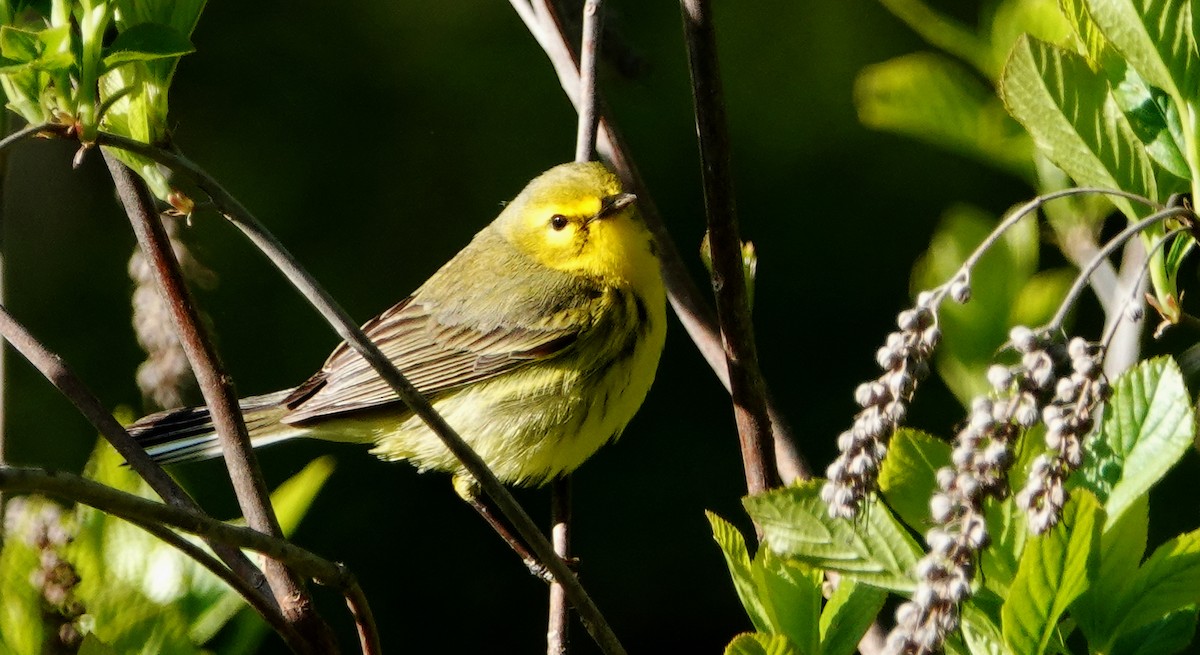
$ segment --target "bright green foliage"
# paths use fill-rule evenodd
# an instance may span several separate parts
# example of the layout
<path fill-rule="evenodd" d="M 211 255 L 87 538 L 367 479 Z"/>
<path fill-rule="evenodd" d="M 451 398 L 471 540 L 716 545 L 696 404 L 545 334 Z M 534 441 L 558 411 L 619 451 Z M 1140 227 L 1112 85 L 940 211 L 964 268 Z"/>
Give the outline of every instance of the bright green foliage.
<path fill-rule="evenodd" d="M 886 592 L 844 577 L 822 610 L 824 573 L 795 559 L 784 558 L 767 548 L 760 548 L 753 558 L 749 557 L 744 538 L 735 527 L 710 512 L 708 516 L 714 537 L 725 556 L 736 590 L 757 632 L 737 637 L 728 646 L 726 653 L 782 653 L 844 655 L 854 652 L 860 639 L 885 600 Z"/>
<path fill-rule="evenodd" d="M 0 7 L 0 81 L 10 109 L 32 124 L 51 122 L 74 125 L 85 144 L 93 142 L 100 128 L 147 143 L 162 143 L 167 137 L 167 91 L 179 57 L 194 50 L 189 40 L 206 0 L 52 0 L 48 16 L 31 18 L 30 10 L 4 2 Z M 165 199 L 170 191 L 165 178 L 148 160 L 118 152 L 118 157 L 138 170 L 158 196 Z M 117 34 L 107 46 L 103 42 L 108 29 L 115 28 Z"/>
<path fill-rule="evenodd" d="M 1194 636 L 1200 602 L 1200 529 L 1178 537 L 1157 549 L 1143 564 L 1148 524 L 1148 490 L 1181 458 L 1192 442 L 1194 415 L 1177 366 L 1167 358 L 1148 360 L 1111 382 L 1114 390 L 1101 425 L 1087 440 L 1087 451 L 1106 455 L 1090 459 L 1068 482 L 1070 498 L 1060 522 L 1045 535 L 1031 537 L 1013 497 L 984 503 L 991 544 L 980 554 L 973 595 L 961 609 L 961 629 L 945 644 L 948 654 L 1005 654 L 1074 653 L 1067 645 L 1086 640 L 1089 652 L 1117 655 L 1180 652 Z M 710 514 L 714 535 L 726 557 L 736 589 L 758 633 L 737 638 L 727 652 L 850 653 L 889 592 L 904 596 L 913 590 L 912 572 L 920 555 L 907 530 L 923 533 L 931 527 L 929 499 L 936 489 L 936 470 L 951 463 L 950 444 L 915 430 L 901 430 L 894 435 L 878 478 L 885 503 L 871 503 L 857 521 L 830 520 L 819 497 L 820 480 L 744 499 L 747 511 L 763 530 L 765 542 L 752 560 L 742 536 L 729 524 Z M 1022 436 L 1010 481 L 1014 489 L 1024 483 L 1027 465 L 1043 451 L 1041 429 Z M 820 570 L 839 572 L 841 587 L 820 608 Z M 814 621 L 821 626 L 816 644 L 810 634 Z"/>
<path fill-rule="evenodd" d="M 1096 570 L 1096 562 L 1102 516 L 1099 504 L 1092 495 L 1082 491 L 1074 494 L 1072 501 L 1064 508 L 1062 520 L 1054 529 L 1031 542 L 1024 552 L 1015 578 L 1001 611 L 1003 639 L 1013 652 L 1039 655 L 1045 651 L 1056 631 L 1059 620 L 1073 600 L 1085 590 Z"/>
<path fill-rule="evenodd" d="M 1136 499 L 1142 498 L 1190 448 L 1195 436 L 1195 426 L 1188 395 L 1178 366 L 1169 358 L 1158 358 L 1141 363 L 1114 382 L 1114 398 L 1106 406 L 1100 433 L 1088 449 L 1084 465 L 1079 472 L 1080 484 L 1092 490 L 1103 501 L 1108 516 L 1106 529 L 1118 520 Z"/>
<path fill-rule="evenodd" d="M 858 525 L 829 517 L 826 506 L 820 498 L 821 481 L 810 481 L 799 485 L 745 498 L 744 504 L 752 519 L 762 528 L 766 546 L 781 555 L 892 591 L 910 592 L 915 585 L 911 575 L 920 553 L 919 547 L 885 506 L 873 505 Z"/>
<path fill-rule="evenodd" d="M 132 524 L 87 507 L 78 506 L 71 517 L 73 540 L 61 552 L 79 576 L 72 593 L 86 612 L 78 623 L 86 638 L 81 653 L 202 653 L 202 646 L 237 615 L 253 616 L 253 629 L 239 631 L 239 639 L 230 652 L 252 653 L 266 633 L 266 626 L 246 605 L 241 596 L 196 562 Z M 0 558 L 0 652 L 16 655 L 36 655 L 42 652 L 41 592 L 30 583 L 30 573 L 38 566 L 36 549 L 19 538 L 21 528 L 11 531 Z M 332 471 L 331 459 L 320 458 L 280 486 L 271 498 L 285 533 L 293 531 Z M 121 465 L 122 459 L 105 441 L 100 443 L 86 467 L 86 475 L 97 482 L 153 500 L 155 495 L 135 473 Z M 49 501 L 31 499 L 30 505 Z"/>

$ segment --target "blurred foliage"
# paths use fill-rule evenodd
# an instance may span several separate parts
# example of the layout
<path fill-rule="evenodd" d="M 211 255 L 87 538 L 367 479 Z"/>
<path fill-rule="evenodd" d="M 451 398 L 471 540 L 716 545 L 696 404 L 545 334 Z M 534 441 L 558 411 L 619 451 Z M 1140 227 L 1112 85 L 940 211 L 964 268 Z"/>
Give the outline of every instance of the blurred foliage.
<path fill-rule="evenodd" d="M 254 653 L 269 629 L 240 596 L 206 568 L 138 527 L 83 505 L 67 511 L 48 500 L 33 496 L 10 501 L 7 536 L 0 558 L 0 652 L 13 655 L 39 655 L 57 650 L 49 642 L 81 648 L 80 652 L 157 653 L 207 653 L 204 647 L 222 628 L 239 616 L 251 617 L 234 639 L 223 642 L 222 653 Z M 332 458 L 318 458 L 277 488 L 270 498 L 286 535 L 293 532 L 333 470 Z M 151 500 L 158 499 L 146 484 L 105 441 L 99 441 L 84 471 L 87 478 Z M 64 644 L 62 634 L 74 635 Z M 198 538 L 187 538 L 205 548 Z"/>

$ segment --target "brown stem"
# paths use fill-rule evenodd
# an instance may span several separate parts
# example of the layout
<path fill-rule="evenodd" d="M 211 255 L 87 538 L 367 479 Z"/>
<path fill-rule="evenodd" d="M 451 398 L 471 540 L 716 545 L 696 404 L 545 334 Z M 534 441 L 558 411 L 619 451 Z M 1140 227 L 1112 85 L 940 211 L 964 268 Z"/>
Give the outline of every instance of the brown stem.
<path fill-rule="evenodd" d="M 111 134 L 99 133 L 97 143 L 140 154 L 189 179 L 208 195 L 221 213 L 251 240 L 301 294 L 322 316 L 339 336 L 355 349 L 458 459 L 528 545 L 533 553 L 556 580 L 562 584 L 589 633 L 606 654 L 624 654 L 625 650 L 597 607 L 568 566 L 554 554 L 553 547 L 534 522 L 478 456 L 415 389 L 319 283 L 254 216 L 205 171 L 180 155 L 147 144 Z"/>
<path fill-rule="evenodd" d="M 724 102 L 716 49 L 715 31 L 708 0 L 682 0 L 681 4 L 693 91 L 710 250 L 712 259 L 711 276 L 727 365 L 748 490 L 753 495 L 777 485 L 764 383 L 759 365 L 749 307 L 732 182 L 731 161 Z"/>
<path fill-rule="evenodd" d="M 4 307 L 0 305 L 0 335 L 7 341 L 62 393 L 90 422 L 97 431 L 109 441 L 135 472 L 139 474 L 165 502 L 181 510 L 199 514 L 204 513 L 191 497 L 155 462 L 142 449 L 73 372 L 58 356 L 48 350 L 11 317 Z M 265 581 L 261 572 L 238 549 L 212 544 L 215 552 L 241 577 L 249 582 L 262 594 Z M 273 596 L 263 595 L 274 606 Z"/>
<path fill-rule="evenodd" d="M 653 200 L 628 152 L 628 147 L 610 120 L 602 97 L 597 93 L 599 124 L 597 149 L 639 198 L 638 206 L 659 247 L 662 272 L 672 307 L 691 339 L 727 390 L 731 389 L 723 345 L 715 316 L 690 276 Z M 533 0 L 532 8 L 525 0 L 509 0 L 511 4 L 545 52 L 553 67 L 568 98 L 577 103 L 580 78 L 578 60 L 572 51 L 561 23 L 550 4 L 544 0 Z M 798 448 L 790 427 L 768 394 L 767 399 L 779 475 L 785 482 L 812 477 L 810 470 Z"/>
<path fill-rule="evenodd" d="M 210 412 L 239 504 L 248 523 L 253 529 L 281 539 L 282 532 L 269 501 L 269 493 L 258 466 L 229 376 L 225 373 L 208 336 L 201 327 L 194 303 L 185 284 L 167 235 L 154 209 L 153 201 L 143 181 L 108 152 L 104 157 L 139 244 L 155 275 L 155 279 Z M 264 563 L 264 572 L 285 618 L 306 636 L 315 652 L 337 653 L 337 645 L 328 627 L 316 612 L 301 579 L 279 562 L 269 560 Z"/>
<path fill-rule="evenodd" d="M 0 154 L 0 307 L 4 304 L 6 297 L 6 278 L 5 274 L 6 254 L 3 230 L 5 223 L 3 212 L 5 198 L 7 190 L 7 174 L 9 158 L 9 149 L 1 149 Z M 8 379 L 6 366 L 7 352 L 2 339 L 0 339 L 0 466 L 7 464 L 6 416 Z M 0 492 L 0 548 L 3 547 L 5 536 L 6 496 Z M 8 136 L 11 120 L 10 112 L 0 110 L 0 136 Z"/>
<path fill-rule="evenodd" d="M 199 514 L 141 498 L 69 473 L 24 467 L 0 467 L 0 489 L 17 492 L 36 492 L 84 504 L 152 531 L 166 526 L 199 536 L 210 542 L 217 542 L 240 549 L 248 549 L 266 555 L 269 559 L 282 562 L 301 575 L 342 591 L 363 635 L 363 655 L 375 655 L 381 652 L 374 618 L 355 576 L 341 564 L 334 563 L 290 542 L 267 535 L 250 528 L 236 526 Z M 306 652 L 312 646 L 304 641 L 300 645 Z"/>

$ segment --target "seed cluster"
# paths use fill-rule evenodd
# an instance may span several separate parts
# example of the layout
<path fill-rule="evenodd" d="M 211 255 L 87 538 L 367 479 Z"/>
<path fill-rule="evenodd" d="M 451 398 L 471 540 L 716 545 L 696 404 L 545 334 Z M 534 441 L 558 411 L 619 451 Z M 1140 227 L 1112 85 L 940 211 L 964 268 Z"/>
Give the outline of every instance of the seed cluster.
<path fill-rule="evenodd" d="M 1043 409 L 1042 418 L 1046 426 L 1045 442 L 1050 452 L 1035 457 L 1026 486 L 1016 496 L 1017 505 L 1028 512 L 1030 530 L 1036 534 L 1042 534 L 1054 526 L 1060 520 L 1068 495 L 1063 485 L 1070 473 L 1079 468 L 1084 460 L 1083 439 L 1094 427 L 1097 407 L 1111 396 L 1111 389 L 1102 372 L 1103 348 L 1078 337 L 1071 340 L 1067 349 L 1072 371 L 1070 375 L 1058 379 L 1053 400 Z"/>
<path fill-rule="evenodd" d="M 132 296 L 133 324 L 139 344 L 147 354 L 147 359 L 137 368 L 136 381 L 147 405 L 162 409 L 178 407 L 184 404 L 184 395 L 195 383 L 188 361 L 176 334 L 167 308 L 158 292 L 153 271 L 140 250 L 136 249 L 128 264 L 128 274 L 135 286 Z M 213 273 L 197 262 L 179 236 L 179 220 L 164 217 L 163 221 L 175 255 L 187 277 L 202 282 L 211 281 Z"/>
<path fill-rule="evenodd" d="M 85 614 L 85 608 L 75 596 L 74 591 L 80 580 L 74 566 L 62 556 L 62 550 L 74 537 L 62 509 L 54 503 L 40 499 L 32 500 L 20 496 L 7 503 L 4 532 L 12 538 L 22 539 L 39 553 L 39 566 L 30 573 L 30 584 L 40 590 L 42 599 L 42 619 L 47 629 L 45 652 L 76 652 L 81 645 L 83 636 L 78 624 L 79 619 Z"/>
<path fill-rule="evenodd" d="M 876 488 L 879 470 L 887 451 L 887 441 L 904 417 L 917 384 L 929 371 L 928 361 L 940 341 L 941 333 L 936 320 L 936 308 L 941 296 L 930 292 L 919 294 L 916 306 L 899 313 L 897 320 L 898 330 L 889 334 L 884 345 L 877 351 L 876 360 L 884 372 L 878 379 L 859 385 L 854 396 L 861 409 L 850 428 L 838 436 L 839 457 L 826 470 L 827 482 L 820 493 L 832 518 L 853 518 L 867 495 Z M 958 296 L 969 298 L 969 288 L 964 281 Z"/>
<path fill-rule="evenodd" d="M 970 596 L 979 552 L 990 543 L 982 502 L 987 498 L 1002 499 L 1008 496 L 1008 474 L 1014 462 L 1013 447 L 1022 431 L 1038 423 L 1042 402 L 1054 385 L 1055 360 L 1047 339 L 1022 326 L 1009 333 L 1013 345 L 1022 358 L 1014 368 L 996 364 L 987 373 L 994 397 L 980 396 L 973 401 L 967 425 L 958 433 L 952 455 L 952 466 L 940 469 L 936 475 L 939 490 L 931 500 L 931 515 L 937 525 L 925 535 L 930 551 L 917 565 L 918 585 L 911 600 L 901 605 L 896 614 L 897 624 L 887 640 L 885 653 L 909 655 L 939 651 L 947 634 L 959 627 L 959 605 Z"/>

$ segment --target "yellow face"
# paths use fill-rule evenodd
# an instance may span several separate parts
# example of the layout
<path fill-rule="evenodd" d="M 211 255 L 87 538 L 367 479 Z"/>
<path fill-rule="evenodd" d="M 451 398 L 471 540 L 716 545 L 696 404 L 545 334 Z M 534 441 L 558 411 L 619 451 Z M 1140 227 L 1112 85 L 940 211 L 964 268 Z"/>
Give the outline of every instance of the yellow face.
<path fill-rule="evenodd" d="M 509 240 L 540 263 L 551 268 L 597 277 L 610 284 L 637 285 L 644 283 L 645 276 L 659 276 L 650 235 L 635 210 L 635 197 L 622 191 L 619 181 L 601 164 L 593 162 L 585 164 L 566 164 L 552 169 L 533 181 L 506 209 L 498 221 L 500 228 Z"/>

